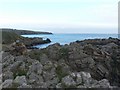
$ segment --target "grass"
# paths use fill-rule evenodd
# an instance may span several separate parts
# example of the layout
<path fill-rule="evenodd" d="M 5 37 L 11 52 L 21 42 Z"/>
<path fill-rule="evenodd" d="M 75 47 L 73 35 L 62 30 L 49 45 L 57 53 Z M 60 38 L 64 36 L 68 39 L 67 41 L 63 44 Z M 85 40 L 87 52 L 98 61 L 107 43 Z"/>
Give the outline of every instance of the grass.
<path fill-rule="evenodd" d="M 29 52 L 29 54 L 30 58 L 38 60 L 40 60 L 40 56 L 42 55 L 42 52 L 38 51 L 33 51 Z"/>
<path fill-rule="evenodd" d="M 59 57 L 65 59 L 67 59 L 69 55 L 69 52 L 68 48 L 61 48 L 59 51 Z"/>
<path fill-rule="evenodd" d="M 62 69 L 62 65 L 61 67 L 60 65 L 56 67 L 56 73 L 60 81 L 61 81 L 63 77 L 67 76 L 69 74 L 65 73 Z"/>
<path fill-rule="evenodd" d="M 17 40 L 22 38 L 22 36 L 20 36 L 13 32 L 10 32 L 2 31 L 2 43 L 5 44 L 9 44 L 15 42 Z"/>
<path fill-rule="evenodd" d="M 14 73 L 13 75 L 15 80 L 16 76 L 26 76 L 27 72 L 28 71 L 24 70 L 18 69 L 18 70 L 14 72 Z"/>

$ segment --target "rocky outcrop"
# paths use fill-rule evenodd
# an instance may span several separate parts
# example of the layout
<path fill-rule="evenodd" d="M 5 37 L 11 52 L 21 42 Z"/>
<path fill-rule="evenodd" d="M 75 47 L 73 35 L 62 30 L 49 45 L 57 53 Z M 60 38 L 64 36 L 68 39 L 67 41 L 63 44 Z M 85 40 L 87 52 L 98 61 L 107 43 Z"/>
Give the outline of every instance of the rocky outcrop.
<path fill-rule="evenodd" d="M 1 85 L 5 88 L 9 88 L 13 87 L 18 88 L 115 88 L 119 87 L 120 83 L 120 65 L 119 67 L 120 62 L 120 58 L 119 53 L 120 55 L 120 49 L 119 44 L 120 40 L 119 39 L 115 39 L 109 38 L 110 39 L 105 39 L 103 40 L 99 39 L 95 40 L 91 40 L 79 41 L 68 44 L 70 45 L 65 45 L 61 46 L 61 45 L 57 43 L 49 46 L 46 48 L 42 49 L 38 49 L 29 51 L 26 55 L 21 55 L 15 56 L 17 55 L 12 54 L 8 51 L 9 52 L 3 52 L 2 56 L 3 82 Z"/>
<path fill-rule="evenodd" d="M 25 46 L 25 47 L 29 49 L 36 49 L 33 47 L 34 45 L 46 44 L 46 43 L 50 43 L 52 41 L 49 39 L 48 38 L 46 40 L 43 40 L 43 38 L 37 38 L 36 36 L 35 38 L 27 38 L 27 37 L 23 37 L 11 31 L 6 31 L 6 30 L 5 31 L 0 31 L 0 32 L 2 32 L 2 44 L 4 44 L 3 47 L 2 47 L 4 51 L 7 51 L 11 49 L 11 47 L 10 44 L 16 43 L 18 40 L 19 42 L 23 43 L 22 47 L 20 47 L 20 49 L 19 49 L 19 47 L 17 47 L 19 50 L 23 50 Z M 23 47 L 23 45 L 26 45 Z M 22 48 L 23 47 L 23 49 Z"/>

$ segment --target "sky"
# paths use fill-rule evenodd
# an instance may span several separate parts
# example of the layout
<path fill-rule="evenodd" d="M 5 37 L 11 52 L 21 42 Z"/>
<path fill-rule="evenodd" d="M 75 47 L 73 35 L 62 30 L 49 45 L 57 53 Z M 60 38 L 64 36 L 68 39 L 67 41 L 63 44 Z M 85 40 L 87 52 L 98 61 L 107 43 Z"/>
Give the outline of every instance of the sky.
<path fill-rule="evenodd" d="M 25 29 L 39 31 L 47 31 L 55 33 L 117 33 L 118 31 L 118 1 L 120 0 L 0 0 L 0 28 L 8 28 Z"/>

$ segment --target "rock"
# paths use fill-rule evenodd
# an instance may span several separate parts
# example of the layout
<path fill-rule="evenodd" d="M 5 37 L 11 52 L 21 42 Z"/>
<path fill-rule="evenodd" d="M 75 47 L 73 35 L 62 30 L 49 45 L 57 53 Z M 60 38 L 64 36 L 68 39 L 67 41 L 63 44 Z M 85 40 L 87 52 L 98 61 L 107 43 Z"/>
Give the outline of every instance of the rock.
<path fill-rule="evenodd" d="M 103 77 L 107 77 L 109 75 L 109 71 L 102 65 L 97 65 L 97 74 L 98 72 L 100 76 L 101 75 Z"/>
<path fill-rule="evenodd" d="M 3 81 L 3 77 L 1 73 L 0 75 L 0 85 L 1 85 Z"/>
<path fill-rule="evenodd" d="M 22 61 L 18 61 L 16 62 L 15 62 L 11 65 L 10 65 L 9 69 L 10 67 L 10 71 L 14 72 L 14 71 L 18 70 L 19 67 L 22 63 Z"/>
<path fill-rule="evenodd" d="M 50 86 L 50 84 L 45 82 L 39 82 L 39 84 L 34 88 L 49 88 Z"/>
<path fill-rule="evenodd" d="M 31 65 L 29 69 L 28 74 L 30 73 L 34 73 L 33 72 L 40 75 L 42 73 L 43 65 L 38 61 L 36 62 L 35 62 Z"/>
<path fill-rule="evenodd" d="M 9 80 L 5 80 L 2 84 L 2 88 L 11 88 L 12 86 L 13 80 L 11 79 L 7 79 Z"/>
<path fill-rule="evenodd" d="M 48 63 L 49 60 L 47 55 L 46 54 L 42 54 L 42 56 L 40 58 L 40 62 L 42 65 L 46 65 L 44 64 Z"/>
<path fill-rule="evenodd" d="M 3 73 L 3 81 L 9 79 L 13 79 L 14 77 L 13 78 L 13 73 L 9 71 L 7 71 Z"/>
<path fill-rule="evenodd" d="M 14 55 L 15 53 L 18 54 L 23 55 L 27 52 L 27 48 L 26 48 L 25 44 L 24 44 L 21 42 L 17 42 L 12 46 L 15 48 L 12 52 Z"/>
<path fill-rule="evenodd" d="M 48 87 L 51 86 L 53 88 L 55 88 L 59 81 L 60 80 L 56 77 L 55 76 L 52 80 L 46 81 L 46 84 L 49 84 L 47 85 Z"/>
<path fill-rule="evenodd" d="M 32 88 L 32 86 L 30 85 L 28 85 L 24 83 L 24 84 L 18 87 L 19 88 Z M 19 89 L 18 88 L 18 90 L 19 90 Z"/>
<path fill-rule="evenodd" d="M 86 69 L 84 68 L 89 69 L 90 69 L 94 68 L 95 62 L 91 57 L 86 57 L 88 58 L 78 59 L 80 60 L 75 60 L 76 66 L 81 69 L 84 69 L 82 68 Z"/>
<path fill-rule="evenodd" d="M 84 84 L 89 85 L 91 81 L 91 77 L 90 73 L 85 72 L 81 72 L 78 74 L 81 74 L 82 79 L 83 83 L 86 83 Z"/>
<path fill-rule="evenodd" d="M 56 76 L 55 69 L 56 68 L 53 68 L 49 71 L 43 71 L 43 74 L 42 74 L 45 81 L 48 81 L 52 79 Z"/>
<path fill-rule="evenodd" d="M 14 81 L 14 83 L 20 85 L 27 84 L 27 81 L 25 76 L 17 76 Z"/>
<path fill-rule="evenodd" d="M 109 80 L 104 79 L 95 83 L 90 87 L 95 88 L 110 88 L 111 87 L 109 82 L 107 81 Z"/>
<path fill-rule="evenodd" d="M 7 61 L 9 63 L 13 63 L 14 61 L 14 56 L 10 55 L 6 55 L 6 57 L 5 55 L 3 59 L 2 57 L 2 63 L 6 63 L 7 65 Z"/>
<path fill-rule="evenodd" d="M 69 76 L 64 76 L 66 77 L 62 78 L 62 85 L 64 85 L 66 87 L 72 87 L 76 85 L 76 84 L 73 78 Z"/>
<path fill-rule="evenodd" d="M 116 49 L 118 48 L 118 45 L 114 43 L 108 43 L 107 45 L 103 45 L 102 47 L 102 51 L 103 50 L 109 53 L 109 54 L 113 53 L 113 49 L 117 48 Z"/>
<path fill-rule="evenodd" d="M 81 50 L 79 51 L 75 49 L 75 50 L 70 51 L 69 54 L 69 59 L 72 60 L 81 59 L 87 57 L 88 55 L 82 52 L 84 51 Z"/>
<path fill-rule="evenodd" d="M 73 72 L 75 73 L 71 73 L 70 76 L 75 80 L 76 84 L 77 85 L 82 84 L 82 78 L 80 73 L 78 72 Z"/>
<path fill-rule="evenodd" d="M 14 56 L 7 54 L 9 55 L 4 56 L 4 58 L 2 58 L 2 67 L 5 68 L 6 68 L 10 65 L 14 63 L 15 61 L 14 60 Z M 2 70 L 4 71 L 6 69 Z M 7 69 L 7 70 L 8 70 L 9 69 Z"/>
<path fill-rule="evenodd" d="M 59 82 L 56 86 L 56 88 L 62 88 L 62 84 L 60 83 Z"/>
<path fill-rule="evenodd" d="M 52 45 L 49 45 L 46 49 L 48 53 L 49 58 L 51 58 L 51 60 L 55 60 L 59 59 L 59 51 L 61 47 L 59 43 L 56 43 Z"/>
<path fill-rule="evenodd" d="M 44 64 L 43 68 L 45 71 L 49 71 L 54 67 L 52 62 L 51 61 L 47 61 L 45 65 Z"/>
<path fill-rule="evenodd" d="M 31 84 L 36 84 L 44 81 L 43 80 L 43 79 L 41 75 L 38 75 L 32 72 L 28 75 L 27 74 L 28 79 L 28 82 Z"/>

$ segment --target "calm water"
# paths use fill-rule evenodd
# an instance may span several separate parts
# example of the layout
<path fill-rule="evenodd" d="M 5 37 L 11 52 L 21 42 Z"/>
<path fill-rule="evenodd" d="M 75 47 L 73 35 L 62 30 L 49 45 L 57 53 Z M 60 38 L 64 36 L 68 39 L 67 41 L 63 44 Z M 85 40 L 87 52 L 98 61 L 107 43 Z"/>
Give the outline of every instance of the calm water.
<path fill-rule="evenodd" d="M 71 42 L 73 42 L 79 40 L 89 39 L 102 38 L 110 38 L 108 37 L 118 38 L 118 35 L 116 34 L 52 34 L 54 35 L 47 34 L 43 34 L 45 35 L 41 34 L 37 35 L 39 34 L 35 35 L 23 35 L 21 36 L 28 37 L 32 37 L 30 38 L 37 37 L 42 37 L 44 39 L 49 38 L 52 42 L 48 44 L 38 45 L 34 47 L 43 48 L 44 48 L 52 44 L 56 43 L 60 43 L 61 45 L 68 44 Z"/>

